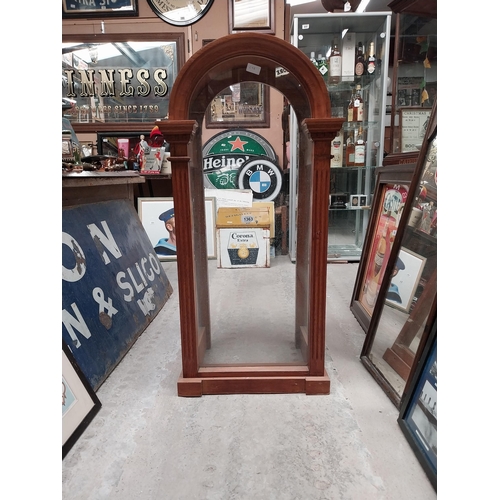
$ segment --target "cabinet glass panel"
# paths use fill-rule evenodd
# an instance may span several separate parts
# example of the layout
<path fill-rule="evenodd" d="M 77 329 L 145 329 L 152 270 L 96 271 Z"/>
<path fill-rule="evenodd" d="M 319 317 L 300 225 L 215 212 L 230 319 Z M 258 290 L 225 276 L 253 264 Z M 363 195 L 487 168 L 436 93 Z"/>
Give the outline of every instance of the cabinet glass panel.
<path fill-rule="evenodd" d="M 391 16 L 387 13 L 340 14 L 328 14 L 294 15 L 291 32 L 292 43 L 308 56 L 323 76 L 330 98 L 331 117 L 343 117 L 345 121 L 342 130 L 332 142 L 331 155 L 328 255 L 328 261 L 344 260 L 359 261 L 370 214 L 370 207 L 375 178 L 374 168 L 382 165 L 385 117 L 390 27 Z M 299 176 L 298 154 L 291 157 L 290 188 L 296 190 Z M 297 142 L 298 125 L 292 119 L 290 140 L 292 153 Z M 290 253 L 293 260 L 295 256 L 294 227 L 295 219 L 290 219 Z M 290 214 L 295 213 L 295 191 L 290 192 Z"/>

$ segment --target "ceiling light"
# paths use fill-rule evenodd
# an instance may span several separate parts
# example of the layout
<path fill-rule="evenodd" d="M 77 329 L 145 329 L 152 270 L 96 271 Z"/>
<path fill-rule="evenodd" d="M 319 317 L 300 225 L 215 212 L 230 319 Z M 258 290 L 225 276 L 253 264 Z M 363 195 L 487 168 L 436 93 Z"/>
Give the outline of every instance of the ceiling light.
<path fill-rule="evenodd" d="M 360 4 L 358 6 L 355 12 L 357 13 L 361 13 L 364 12 L 367 6 L 370 1 L 371 0 L 362 0 Z"/>

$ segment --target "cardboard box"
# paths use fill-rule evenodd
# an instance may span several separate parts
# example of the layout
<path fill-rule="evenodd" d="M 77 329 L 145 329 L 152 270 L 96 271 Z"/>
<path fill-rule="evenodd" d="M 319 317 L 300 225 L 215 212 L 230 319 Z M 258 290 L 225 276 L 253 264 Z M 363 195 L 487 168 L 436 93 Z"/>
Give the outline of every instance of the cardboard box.
<path fill-rule="evenodd" d="M 356 47 L 356 33 L 348 31 L 345 35 L 343 39 L 342 50 L 342 81 L 354 81 L 355 69 Z"/>
<path fill-rule="evenodd" d="M 220 207 L 216 218 L 218 254 L 218 268 L 227 268 L 270 267 L 270 207 L 253 208 L 233 207 Z"/>

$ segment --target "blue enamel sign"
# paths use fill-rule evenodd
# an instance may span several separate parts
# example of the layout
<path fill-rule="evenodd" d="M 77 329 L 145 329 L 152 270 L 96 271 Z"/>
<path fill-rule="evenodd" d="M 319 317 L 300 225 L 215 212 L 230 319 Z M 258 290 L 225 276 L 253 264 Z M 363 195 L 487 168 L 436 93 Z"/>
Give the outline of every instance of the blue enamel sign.
<path fill-rule="evenodd" d="M 100 386 L 163 306 L 172 293 L 172 287 L 132 204 L 124 199 L 64 208 L 62 216 L 62 321 L 63 339 L 70 349 L 79 366 L 94 390 Z"/>

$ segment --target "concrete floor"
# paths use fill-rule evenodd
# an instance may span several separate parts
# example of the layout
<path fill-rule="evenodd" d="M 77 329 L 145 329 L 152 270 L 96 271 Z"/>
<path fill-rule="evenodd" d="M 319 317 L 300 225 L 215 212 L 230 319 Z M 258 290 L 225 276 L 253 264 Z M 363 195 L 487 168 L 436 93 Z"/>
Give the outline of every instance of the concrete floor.
<path fill-rule="evenodd" d="M 331 381 L 331 393 L 326 396 L 308 396 L 301 394 L 204 396 L 200 398 L 178 398 L 176 385 L 181 369 L 177 268 L 175 261 L 162 263 L 175 291 L 149 327 L 144 331 L 130 351 L 97 392 L 103 407 L 62 462 L 62 498 L 69 500 L 200 500 L 205 499 L 240 500 L 343 500 L 406 500 L 435 499 L 436 494 L 397 423 L 398 411 L 358 359 L 365 336 L 349 308 L 350 301 L 358 264 L 329 264 L 328 269 L 326 353 L 325 365 Z M 212 310 L 224 309 L 217 303 L 228 284 L 228 276 L 240 281 L 242 270 L 216 270 L 216 261 L 209 261 Z M 253 269 L 275 281 L 274 272 L 293 276 L 293 265 L 285 255 L 271 260 L 271 269 Z M 265 303 L 277 306 L 282 298 L 265 298 Z M 249 287 L 248 298 L 254 297 Z"/>

